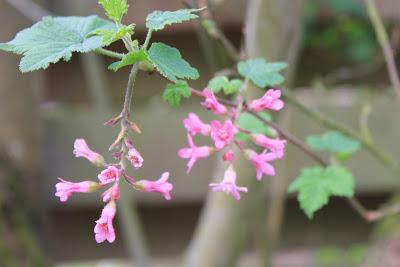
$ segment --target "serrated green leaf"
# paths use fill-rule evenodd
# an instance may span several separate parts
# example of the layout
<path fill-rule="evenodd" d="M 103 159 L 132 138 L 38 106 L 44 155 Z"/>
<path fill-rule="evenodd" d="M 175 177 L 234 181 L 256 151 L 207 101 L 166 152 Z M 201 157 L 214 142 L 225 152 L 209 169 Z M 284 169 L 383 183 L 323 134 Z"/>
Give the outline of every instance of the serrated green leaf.
<path fill-rule="evenodd" d="M 195 79 L 199 78 L 199 74 L 197 70 L 189 65 L 189 63 L 182 58 L 180 53 L 178 49 L 169 46 L 162 43 L 153 43 L 151 47 L 148 52 L 149 60 L 153 63 L 154 67 L 158 70 L 158 72 L 171 81 L 176 82 L 180 79 Z"/>
<path fill-rule="evenodd" d="M 161 30 L 165 28 L 165 26 L 177 23 L 181 23 L 187 21 L 198 18 L 199 15 L 193 14 L 200 11 L 205 8 L 199 9 L 183 9 L 175 11 L 154 11 L 146 17 L 146 26 L 149 30 L 156 31 Z"/>
<path fill-rule="evenodd" d="M 227 95 L 233 94 L 239 92 L 240 89 L 243 85 L 243 81 L 239 79 L 232 79 L 224 88 L 224 93 Z"/>
<path fill-rule="evenodd" d="M 328 186 L 331 194 L 335 196 L 344 197 L 352 197 L 354 194 L 354 178 L 351 172 L 347 169 L 342 167 L 336 166 L 331 166 L 325 170 L 324 176 L 326 177 Z"/>
<path fill-rule="evenodd" d="M 253 115 L 248 113 L 241 113 L 237 121 L 237 125 L 241 128 L 245 129 L 249 131 L 254 134 L 260 134 L 271 135 L 272 133 L 270 127 Z M 249 139 L 250 139 L 250 137 L 242 132 L 240 132 L 235 136 L 236 140 L 241 141 L 245 141 Z M 265 112 L 260 112 L 259 115 L 268 120 L 271 120 L 271 117 L 269 113 Z"/>
<path fill-rule="evenodd" d="M 163 97 L 166 102 L 173 106 L 179 106 L 182 97 L 188 98 L 191 96 L 191 92 L 188 83 L 185 81 L 178 81 L 177 83 L 173 84 L 168 84 L 163 94 Z"/>
<path fill-rule="evenodd" d="M 225 94 L 229 95 L 235 93 L 239 91 L 243 84 L 243 82 L 239 79 L 234 79 L 230 81 L 229 80 L 226 76 L 217 76 L 210 80 L 207 87 L 211 89 L 214 93 L 219 93 L 222 89 L 224 93 Z"/>
<path fill-rule="evenodd" d="M 126 34 L 133 35 L 135 26 L 134 24 L 130 24 L 132 25 L 122 26 L 117 30 L 110 30 L 100 29 L 93 32 L 93 34 L 102 37 L 102 39 L 103 45 L 108 46 L 112 43 L 117 41 L 123 38 Z"/>
<path fill-rule="evenodd" d="M 128 11 L 129 6 L 126 0 L 99 0 L 99 4 L 102 5 L 102 6 L 106 13 L 107 17 L 116 22 L 120 22 L 122 18 Z"/>
<path fill-rule="evenodd" d="M 320 151 L 326 151 L 336 153 L 338 157 L 342 159 L 346 159 L 350 154 L 354 153 L 360 149 L 361 145 L 359 141 L 355 139 L 345 136 L 339 132 L 329 131 L 322 135 L 318 136 L 311 136 L 307 137 L 307 143 L 313 150 Z"/>
<path fill-rule="evenodd" d="M 27 72 L 42 69 L 46 69 L 51 63 L 55 63 L 62 59 L 66 61 L 70 60 L 73 52 L 79 52 L 84 53 L 94 50 L 103 46 L 101 37 L 97 36 L 90 36 L 95 31 L 101 29 L 111 30 L 115 27 L 113 23 L 102 19 L 96 16 L 88 17 L 45 17 L 39 22 L 29 28 L 19 32 L 13 40 L 5 44 L 0 44 L 0 50 L 3 50 L 23 55 L 20 64 L 20 71 Z"/>
<path fill-rule="evenodd" d="M 245 77 L 250 79 L 254 84 L 261 88 L 265 88 L 267 86 L 276 86 L 281 84 L 284 82 L 284 78 L 279 72 L 287 67 L 287 63 L 283 62 L 279 62 L 269 63 L 263 59 L 248 59 L 250 60 L 239 62 L 238 65 L 238 70 L 241 75 Z"/>
<path fill-rule="evenodd" d="M 108 69 L 109 69 L 115 72 L 124 67 L 127 66 L 135 64 L 135 63 L 144 61 L 148 59 L 148 56 L 146 51 L 141 49 L 141 50 L 129 52 L 128 54 L 124 56 L 122 60 L 120 61 L 115 62 L 109 65 Z"/>
<path fill-rule="evenodd" d="M 348 197 L 352 197 L 354 194 L 354 177 L 350 171 L 340 166 L 333 165 L 325 169 L 318 167 L 303 168 L 300 176 L 296 178 L 288 188 L 288 193 L 298 192 L 298 199 L 301 208 L 309 218 L 312 218 L 314 213 L 327 204 L 331 196 Z"/>
<path fill-rule="evenodd" d="M 211 89 L 214 93 L 218 93 L 229 83 L 229 79 L 225 76 L 217 76 L 213 78 L 209 81 L 209 82 L 207 87 Z"/>

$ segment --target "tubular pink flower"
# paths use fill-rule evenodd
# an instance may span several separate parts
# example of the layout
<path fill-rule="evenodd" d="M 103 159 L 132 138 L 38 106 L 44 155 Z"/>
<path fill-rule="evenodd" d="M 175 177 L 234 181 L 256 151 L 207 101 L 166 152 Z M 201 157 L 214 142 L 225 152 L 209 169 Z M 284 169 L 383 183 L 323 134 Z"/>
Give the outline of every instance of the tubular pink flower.
<path fill-rule="evenodd" d="M 98 176 L 98 178 L 103 185 L 106 184 L 113 182 L 119 179 L 121 172 L 119 169 L 114 166 L 109 166 L 101 172 Z"/>
<path fill-rule="evenodd" d="M 284 155 L 286 140 L 274 139 L 269 138 L 261 134 L 254 134 L 256 135 L 252 135 L 252 138 L 256 144 L 270 150 L 273 153 L 278 157 L 276 158 L 282 158 Z"/>
<path fill-rule="evenodd" d="M 137 182 L 136 181 L 136 185 L 141 191 L 146 192 L 158 192 L 162 194 L 166 200 L 171 200 L 170 190 L 171 192 L 173 188 L 173 185 L 167 181 L 169 177 L 169 172 L 164 172 L 160 178 L 159 180 L 155 181 L 141 180 Z"/>
<path fill-rule="evenodd" d="M 265 174 L 269 176 L 275 176 L 275 171 L 274 166 L 273 166 L 267 162 L 269 162 L 277 159 L 277 156 L 273 153 L 264 153 L 258 154 L 255 152 L 251 150 L 246 150 L 246 153 L 245 151 L 247 157 L 256 169 L 256 177 L 258 181 L 260 181 L 264 173 Z"/>
<path fill-rule="evenodd" d="M 233 162 L 235 159 L 235 155 L 233 151 L 234 150 L 230 150 L 225 153 L 224 154 L 222 158 L 225 161 L 229 161 L 227 162 L 233 163 Z"/>
<path fill-rule="evenodd" d="M 133 147 L 131 147 L 128 152 L 127 157 L 129 161 L 130 161 L 132 165 L 135 169 L 139 169 L 143 164 L 144 159 L 143 158 L 139 152 Z"/>
<path fill-rule="evenodd" d="M 116 183 L 102 194 L 103 200 L 103 202 L 109 202 L 111 200 L 118 200 L 120 197 L 120 191 L 118 183 Z"/>
<path fill-rule="evenodd" d="M 202 106 L 210 110 L 216 114 L 217 115 L 226 115 L 227 113 L 227 108 L 223 105 L 219 103 L 214 94 L 210 89 L 206 88 L 205 88 L 202 93 L 205 98 L 204 102 L 201 103 Z"/>
<path fill-rule="evenodd" d="M 236 127 L 233 124 L 231 120 L 226 120 L 223 125 L 222 125 L 220 121 L 215 120 L 211 122 L 211 137 L 214 141 L 215 146 L 217 149 L 221 149 L 233 141 L 235 135 L 238 131 Z"/>
<path fill-rule="evenodd" d="M 200 120 L 200 118 L 194 113 L 189 113 L 187 119 L 186 117 L 183 121 L 184 126 L 190 135 L 195 136 L 193 135 L 200 134 L 205 136 L 209 135 L 211 129 L 210 125 L 206 124 Z"/>
<path fill-rule="evenodd" d="M 81 139 L 76 139 L 74 143 L 74 148 L 73 152 L 76 157 L 83 157 L 85 158 L 94 164 L 100 167 L 100 166 L 104 166 L 105 162 L 103 156 L 91 150 L 84 139 L 80 138 Z"/>
<path fill-rule="evenodd" d="M 95 182 L 90 181 L 86 181 L 77 183 L 67 181 L 61 178 L 57 178 L 61 181 L 60 182 L 56 184 L 56 191 L 55 196 L 59 197 L 61 202 L 66 202 L 71 195 L 78 192 L 81 193 L 85 193 L 92 192 L 98 188 L 99 184 Z"/>
<path fill-rule="evenodd" d="M 248 192 L 248 189 L 245 187 L 240 187 L 236 185 L 236 173 L 232 165 L 225 171 L 223 181 L 219 183 L 210 183 L 209 185 L 215 193 L 216 192 L 224 192 L 233 196 L 236 200 L 240 200 L 241 196 L 240 197 L 240 192 Z"/>
<path fill-rule="evenodd" d="M 284 102 L 280 99 L 281 95 L 281 91 L 279 89 L 277 90 L 269 89 L 264 95 L 264 96 L 258 99 L 254 100 L 249 104 L 249 108 L 252 110 L 257 112 L 260 111 L 267 109 L 278 111 L 284 107 Z"/>
<path fill-rule="evenodd" d="M 94 228 L 95 238 L 97 243 L 101 243 L 105 241 L 106 240 L 111 243 L 115 241 L 115 231 L 112 222 L 115 216 L 116 212 L 116 206 L 114 201 L 111 201 L 106 205 L 102 211 L 101 216 L 96 222 L 96 224 Z"/>
<path fill-rule="evenodd" d="M 191 170 L 195 162 L 200 158 L 205 158 L 209 156 L 213 151 L 213 148 L 207 146 L 197 147 L 194 143 L 191 135 L 187 135 L 189 146 L 191 147 L 187 148 L 183 148 L 178 151 L 178 156 L 185 159 L 189 159 L 188 163 L 187 164 L 187 172 L 188 174 Z"/>

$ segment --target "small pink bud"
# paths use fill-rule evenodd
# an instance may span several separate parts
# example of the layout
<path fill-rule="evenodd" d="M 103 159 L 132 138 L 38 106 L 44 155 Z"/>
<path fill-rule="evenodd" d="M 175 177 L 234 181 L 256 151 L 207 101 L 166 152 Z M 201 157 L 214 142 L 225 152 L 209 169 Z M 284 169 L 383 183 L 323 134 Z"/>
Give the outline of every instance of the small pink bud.
<path fill-rule="evenodd" d="M 229 161 L 227 162 L 233 163 L 233 162 L 235 159 L 235 155 L 233 151 L 234 150 L 230 150 L 225 153 L 224 154 L 222 158 L 225 161 Z"/>
<path fill-rule="evenodd" d="M 208 157 L 214 150 L 212 147 L 205 146 L 197 147 L 194 143 L 191 135 L 187 135 L 189 146 L 188 148 L 183 148 L 178 151 L 178 156 L 185 159 L 189 159 L 188 163 L 187 164 L 187 172 L 188 174 L 191 170 L 195 162 L 199 159 Z"/>
<path fill-rule="evenodd" d="M 211 122 L 211 137 L 214 141 L 215 146 L 217 149 L 221 149 L 232 142 L 236 133 L 238 132 L 237 128 L 234 126 L 231 120 L 226 120 L 223 125 L 222 125 L 220 121 L 215 120 Z"/>
<path fill-rule="evenodd" d="M 95 191 L 99 186 L 99 184 L 95 182 L 89 181 L 87 181 L 76 183 L 64 180 L 61 178 L 57 178 L 61 181 L 60 182 L 56 184 L 56 191 L 55 196 L 59 197 L 61 202 L 66 202 L 71 195 L 78 192 L 81 193 L 87 193 Z"/>
<path fill-rule="evenodd" d="M 251 136 L 254 142 L 258 145 L 270 150 L 273 153 L 278 157 L 276 158 L 282 158 L 284 155 L 286 140 L 274 139 L 269 138 L 261 134 L 256 134 Z"/>
<path fill-rule="evenodd" d="M 270 164 L 268 162 L 272 161 L 277 159 L 277 156 L 273 153 L 264 153 L 258 154 L 255 152 L 251 150 L 246 150 L 245 153 L 246 157 L 248 158 L 255 168 L 256 170 L 256 177 L 259 182 L 264 174 L 271 176 L 275 176 L 275 171 L 274 167 Z"/>
<path fill-rule="evenodd" d="M 118 183 L 116 183 L 102 194 L 103 200 L 103 202 L 109 202 L 111 200 L 118 200 L 120 197 L 120 192 Z"/>
<path fill-rule="evenodd" d="M 116 206 L 114 201 L 111 201 L 106 205 L 102 211 L 101 216 L 96 222 L 96 224 L 94 228 L 95 238 L 97 243 L 101 243 L 105 241 L 106 240 L 111 243 L 115 241 L 115 231 L 112 223 L 116 213 Z"/>
<path fill-rule="evenodd" d="M 264 96 L 258 99 L 254 100 L 249 104 L 249 108 L 252 110 L 257 112 L 260 111 L 267 109 L 278 111 L 284 107 L 284 102 L 280 99 L 281 95 L 281 91 L 280 90 L 276 90 L 270 89 L 264 95 Z"/>
<path fill-rule="evenodd" d="M 137 182 L 136 183 L 137 188 L 142 191 L 145 192 L 158 192 L 162 194 L 166 200 L 170 200 L 171 198 L 170 192 L 173 188 L 173 185 L 167 181 L 169 177 L 169 172 L 164 172 L 159 180 L 155 181 L 141 180 Z"/>
<path fill-rule="evenodd" d="M 213 190 L 215 192 L 224 192 L 233 196 L 236 200 L 240 200 L 241 196 L 240 197 L 240 192 L 248 192 L 248 189 L 245 187 L 240 187 L 236 185 L 236 173 L 232 165 L 230 165 L 228 169 L 225 172 L 223 181 L 219 183 L 210 183 L 209 185 Z"/>
<path fill-rule="evenodd" d="M 138 168 L 142 167 L 144 159 L 143 158 L 139 152 L 134 148 L 133 147 L 129 149 L 127 156 L 128 160 L 130 161 L 132 165 L 135 169 L 140 169 Z"/>
<path fill-rule="evenodd" d="M 201 104 L 201 105 L 215 113 L 217 115 L 226 115 L 227 113 L 227 108 L 223 105 L 219 103 L 214 94 L 210 89 L 206 88 L 205 88 L 202 93 L 205 98 L 205 99 Z"/>
<path fill-rule="evenodd" d="M 106 184 L 113 182 L 119 179 L 121 172 L 121 170 L 120 170 L 114 166 L 108 166 L 106 169 L 101 172 L 98 176 L 98 178 L 103 185 Z"/>
<path fill-rule="evenodd" d="M 103 157 L 99 154 L 91 150 L 84 139 L 76 139 L 74 143 L 74 148 L 73 152 L 76 157 L 83 157 L 85 158 L 97 166 L 101 167 L 105 165 L 105 161 Z"/>
<path fill-rule="evenodd" d="M 200 118 L 194 113 L 189 113 L 187 119 L 186 117 L 183 121 L 184 126 L 190 135 L 195 136 L 193 135 L 200 134 L 205 136 L 209 135 L 211 129 L 210 125 L 206 124 L 200 120 Z"/>

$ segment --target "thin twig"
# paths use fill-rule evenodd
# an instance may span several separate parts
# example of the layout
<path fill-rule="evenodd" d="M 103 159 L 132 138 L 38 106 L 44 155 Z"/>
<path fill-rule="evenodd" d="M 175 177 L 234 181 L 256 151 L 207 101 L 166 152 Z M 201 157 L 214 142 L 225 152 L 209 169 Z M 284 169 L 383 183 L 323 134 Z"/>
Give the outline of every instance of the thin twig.
<path fill-rule="evenodd" d="M 224 48 L 230 58 L 235 62 L 241 60 L 240 54 L 231 41 L 227 37 L 222 30 L 214 20 L 212 12 L 211 13 L 208 7 L 207 9 L 200 13 L 200 18 L 201 22 L 200 23 L 206 31 L 208 35 L 220 43 Z M 192 4 L 185 0 L 185 5 L 191 8 L 196 8 Z M 201 2 L 200 6 L 208 6 L 207 1 L 198 1 Z"/>
<path fill-rule="evenodd" d="M 329 165 L 329 163 L 316 154 L 311 150 L 300 140 L 296 137 L 285 130 L 275 123 L 264 118 L 257 113 L 249 110 L 245 111 L 251 114 L 260 120 L 265 124 L 276 130 L 279 134 L 282 137 L 286 139 L 296 146 L 311 158 L 313 159 L 321 165 L 325 167 Z"/>
<path fill-rule="evenodd" d="M 383 151 L 373 143 L 362 136 L 359 133 L 343 124 L 330 118 L 315 110 L 307 106 L 300 101 L 288 90 L 284 89 L 283 92 L 283 98 L 289 102 L 309 117 L 320 123 L 322 125 L 326 127 L 340 132 L 361 142 L 362 144 L 367 150 L 369 152 L 384 165 L 393 169 L 397 167 L 395 162 Z"/>
<path fill-rule="evenodd" d="M 383 23 L 378 11 L 374 0 L 365 0 L 366 2 L 368 14 L 375 31 L 385 59 L 389 75 L 390 80 L 400 101 L 400 80 L 398 74 L 398 70 L 396 65 L 392 48 Z"/>

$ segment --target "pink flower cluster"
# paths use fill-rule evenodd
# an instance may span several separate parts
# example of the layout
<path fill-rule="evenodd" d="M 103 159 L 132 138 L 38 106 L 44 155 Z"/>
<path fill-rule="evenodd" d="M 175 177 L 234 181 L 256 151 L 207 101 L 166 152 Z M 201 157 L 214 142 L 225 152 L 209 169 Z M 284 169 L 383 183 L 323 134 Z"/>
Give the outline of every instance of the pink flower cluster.
<path fill-rule="evenodd" d="M 222 157 L 224 161 L 228 162 L 229 166 L 225 172 L 223 180 L 219 183 L 210 183 L 209 185 L 214 192 L 222 191 L 233 196 L 236 200 L 240 200 L 240 192 L 248 192 L 247 187 L 236 186 L 236 173 L 233 166 L 236 156 L 232 147 L 236 144 L 255 169 L 256 173 L 256 178 L 260 181 L 263 175 L 275 176 L 275 170 L 271 162 L 283 157 L 285 148 L 286 140 L 276 139 L 270 138 L 262 134 L 252 134 L 248 130 L 240 128 L 237 124 L 238 112 L 242 112 L 236 108 L 227 109 L 228 107 L 220 103 L 212 91 L 205 87 L 202 93 L 204 100 L 201 105 L 215 114 L 224 118 L 224 121 L 214 120 L 208 124 L 204 122 L 194 113 L 189 113 L 187 118 L 183 119 L 183 124 L 187 131 L 187 136 L 189 147 L 183 148 L 178 151 L 178 156 L 188 160 L 187 167 L 187 174 L 191 171 L 196 161 L 201 158 L 206 158 L 216 151 L 220 151 L 227 148 Z M 270 89 L 259 99 L 251 101 L 247 108 L 255 112 L 266 110 L 271 110 L 278 111 L 284 107 L 284 102 L 280 99 L 281 95 L 280 90 L 276 90 Z M 262 153 L 258 153 L 250 149 L 243 149 L 243 143 L 235 140 L 236 135 L 240 132 L 249 135 L 252 141 L 263 149 Z M 194 143 L 193 137 L 197 135 L 210 136 L 214 146 L 198 146 Z"/>
<path fill-rule="evenodd" d="M 102 193 L 102 199 L 106 204 L 102 212 L 100 217 L 96 222 L 94 230 L 96 243 L 100 243 L 105 241 L 112 242 L 115 240 L 115 233 L 113 225 L 113 220 L 116 213 L 116 202 L 120 197 L 120 193 L 119 184 L 122 177 L 126 179 L 134 188 L 143 192 L 158 192 L 162 194 L 166 200 L 171 200 L 171 192 L 173 188 L 172 184 L 168 182 L 169 174 L 168 172 L 163 173 L 160 179 L 156 181 L 141 180 L 137 181 L 132 177 L 128 176 L 120 164 L 107 164 L 101 155 L 91 150 L 84 139 L 75 139 L 73 154 L 77 157 L 81 157 L 85 158 L 97 166 L 104 169 L 98 175 L 98 181 L 85 181 L 77 183 L 58 178 L 60 182 L 56 184 L 56 191 L 55 196 L 59 197 L 61 202 L 65 202 L 75 193 L 88 193 L 109 185 L 112 185 Z M 127 142 L 125 146 L 129 149 L 126 154 L 126 158 L 132 165 L 136 169 L 140 168 L 143 164 L 143 158 L 131 142 Z M 121 161 L 121 154 L 114 156 Z"/>

